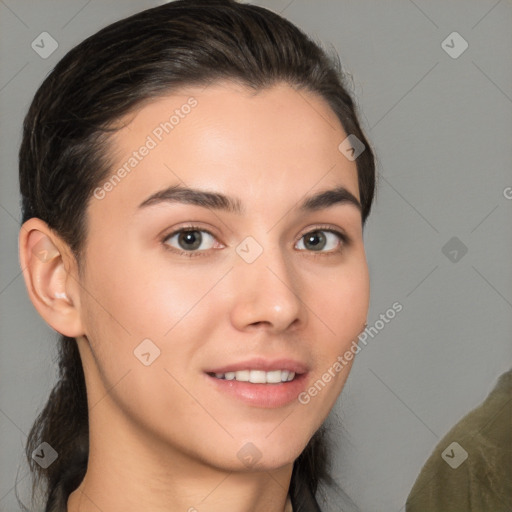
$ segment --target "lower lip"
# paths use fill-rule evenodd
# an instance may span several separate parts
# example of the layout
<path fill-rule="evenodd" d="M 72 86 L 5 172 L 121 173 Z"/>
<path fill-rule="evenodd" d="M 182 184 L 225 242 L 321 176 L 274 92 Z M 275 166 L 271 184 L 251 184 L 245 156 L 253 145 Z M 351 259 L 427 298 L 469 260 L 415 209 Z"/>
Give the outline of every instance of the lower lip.
<path fill-rule="evenodd" d="M 303 392 L 306 386 L 306 380 L 307 372 L 295 377 L 292 381 L 275 384 L 256 384 L 234 380 L 219 379 L 206 374 L 206 376 L 218 390 L 234 397 L 244 402 L 257 407 L 268 408 L 276 408 L 284 406 L 296 400 L 301 392 Z"/>

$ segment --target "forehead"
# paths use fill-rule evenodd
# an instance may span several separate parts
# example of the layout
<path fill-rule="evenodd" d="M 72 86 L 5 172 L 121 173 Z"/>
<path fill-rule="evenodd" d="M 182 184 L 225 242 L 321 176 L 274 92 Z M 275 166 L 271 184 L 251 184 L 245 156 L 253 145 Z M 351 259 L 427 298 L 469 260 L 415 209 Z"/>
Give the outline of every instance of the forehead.
<path fill-rule="evenodd" d="M 359 198 L 356 163 L 348 160 L 337 148 L 347 135 L 338 119 L 323 98 L 308 91 L 295 89 L 286 84 L 279 84 L 257 92 L 231 82 L 221 82 L 204 87 L 190 87 L 159 98 L 145 104 L 121 121 L 122 127 L 112 137 L 113 162 L 108 189 L 102 208 L 125 206 L 135 208 L 146 196 L 164 187 L 177 184 L 220 190 L 261 206 L 261 202 L 276 197 L 290 196 L 290 200 L 296 200 L 309 191 L 341 184 Z"/>

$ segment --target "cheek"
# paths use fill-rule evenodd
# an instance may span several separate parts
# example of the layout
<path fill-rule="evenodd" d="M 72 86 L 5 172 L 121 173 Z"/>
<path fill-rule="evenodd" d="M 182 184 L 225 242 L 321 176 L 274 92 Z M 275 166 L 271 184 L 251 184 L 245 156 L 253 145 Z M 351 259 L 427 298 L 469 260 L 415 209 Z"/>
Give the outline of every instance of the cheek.
<path fill-rule="evenodd" d="M 185 416 L 196 417 L 199 413 L 197 404 L 188 398 L 178 382 L 185 382 L 188 369 L 195 353 L 206 338 L 206 325 L 212 325 L 205 316 L 211 314 L 200 299 L 214 283 L 214 277 L 185 274 L 160 268 L 143 259 L 127 258 L 109 261 L 105 256 L 102 260 L 91 258 L 91 271 L 84 283 L 83 308 L 86 319 L 86 331 L 97 371 L 96 381 L 89 386 L 94 402 L 99 401 L 108 388 L 115 402 L 137 422 L 144 418 L 145 423 L 155 426 L 161 424 L 162 411 L 169 411 L 179 407 Z M 150 365 L 144 365 L 144 353 L 149 353 Z"/>
<path fill-rule="evenodd" d="M 352 346 L 353 342 L 358 342 L 358 336 L 364 329 L 369 307 L 370 291 L 368 267 L 364 258 L 356 258 L 352 264 L 341 267 L 330 275 L 315 283 L 314 288 L 315 292 L 311 294 L 311 302 L 307 302 L 312 312 L 312 318 L 319 326 L 324 335 L 317 337 L 323 341 L 316 346 L 316 353 L 319 363 L 317 370 L 321 373 L 331 367 L 340 355 L 341 356 Z M 341 388 L 351 367 L 351 362 L 343 370 L 343 379 L 337 379 L 336 387 Z"/>
<path fill-rule="evenodd" d="M 101 262 L 97 261 L 86 285 L 93 292 L 87 295 L 87 332 L 96 365 L 105 389 L 115 386 L 117 399 L 123 409 L 132 411 L 134 417 L 144 410 L 148 418 L 158 419 L 150 406 L 146 404 L 145 396 L 153 396 L 156 409 L 169 408 L 172 404 L 167 403 L 168 395 L 161 390 L 176 392 L 178 397 L 184 392 L 171 375 L 183 383 L 197 370 L 197 356 L 212 337 L 212 326 L 217 323 L 225 309 L 215 286 L 225 271 L 221 269 L 186 271 L 177 267 L 154 262 L 142 257 L 126 257 L 111 264 L 105 259 Z M 149 365 L 145 367 L 144 356 Z M 120 379 L 123 385 L 116 386 Z"/>
<path fill-rule="evenodd" d="M 91 275 L 87 286 L 94 297 L 91 305 L 95 316 L 104 325 L 121 334 L 121 339 L 129 337 L 132 343 L 138 339 L 151 338 L 161 339 L 179 323 L 195 316 L 199 305 L 218 279 L 217 272 L 185 271 L 176 266 L 168 265 L 161 259 L 156 262 L 134 252 L 130 255 L 128 250 L 124 257 L 112 258 L 110 263 L 107 258 L 91 258 Z"/>
<path fill-rule="evenodd" d="M 299 411 L 303 416 L 305 425 L 311 424 L 311 419 L 315 418 L 312 433 L 317 429 L 331 411 L 347 380 L 354 360 L 354 355 L 359 334 L 363 331 L 368 312 L 369 300 L 369 282 L 368 269 L 364 258 L 356 258 L 349 264 L 334 269 L 330 275 L 322 277 L 311 283 L 308 306 L 311 310 L 310 320 L 316 324 L 315 337 L 316 342 L 313 348 L 315 365 L 308 387 L 298 398 L 301 405 Z"/>
<path fill-rule="evenodd" d="M 370 292 L 368 268 L 365 259 L 356 259 L 354 264 L 341 267 L 336 271 L 323 277 L 321 283 L 317 281 L 314 285 L 314 302 L 311 306 L 322 320 L 328 324 L 338 337 L 345 337 L 344 334 L 355 329 L 363 328 L 368 312 Z"/>

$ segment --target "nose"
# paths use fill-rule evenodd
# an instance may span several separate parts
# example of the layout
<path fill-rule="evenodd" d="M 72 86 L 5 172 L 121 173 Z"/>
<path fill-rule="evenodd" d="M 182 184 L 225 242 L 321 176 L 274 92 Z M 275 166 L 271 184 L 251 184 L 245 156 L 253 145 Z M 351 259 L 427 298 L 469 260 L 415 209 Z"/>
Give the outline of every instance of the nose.
<path fill-rule="evenodd" d="M 281 332 L 303 326 L 307 320 L 307 309 L 300 295 L 300 281 L 299 276 L 292 266 L 291 262 L 287 261 L 280 248 L 275 247 L 271 249 L 265 248 L 259 257 L 250 264 L 242 258 L 237 258 L 232 274 L 232 284 L 235 290 L 233 297 L 233 305 L 231 309 L 231 322 L 238 330 L 245 330 L 249 328 L 262 327 L 270 331 Z"/>

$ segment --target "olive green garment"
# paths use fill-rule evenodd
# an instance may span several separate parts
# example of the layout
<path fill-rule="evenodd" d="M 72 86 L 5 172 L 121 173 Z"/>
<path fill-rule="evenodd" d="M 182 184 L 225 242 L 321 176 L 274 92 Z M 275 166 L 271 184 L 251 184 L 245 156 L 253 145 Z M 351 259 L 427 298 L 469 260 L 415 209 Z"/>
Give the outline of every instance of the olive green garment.
<path fill-rule="evenodd" d="M 512 512 L 512 369 L 500 376 L 496 386 L 481 405 L 470 412 L 457 423 L 439 443 L 423 467 L 407 499 L 406 512 Z"/>

